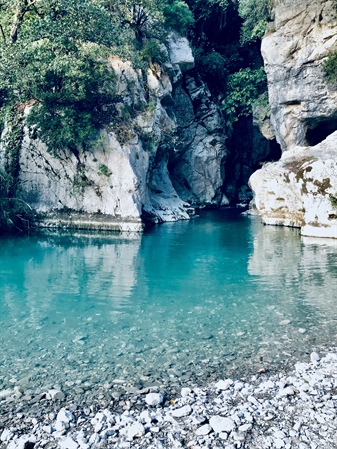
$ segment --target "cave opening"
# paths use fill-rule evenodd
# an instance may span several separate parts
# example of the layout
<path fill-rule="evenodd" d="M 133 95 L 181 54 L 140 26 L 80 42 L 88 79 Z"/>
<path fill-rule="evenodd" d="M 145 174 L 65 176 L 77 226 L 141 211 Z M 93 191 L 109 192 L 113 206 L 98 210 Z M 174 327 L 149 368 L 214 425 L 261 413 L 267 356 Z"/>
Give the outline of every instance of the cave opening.
<path fill-rule="evenodd" d="M 306 137 L 306 141 L 309 146 L 314 146 L 320 143 L 324 140 L 330 135 L 337 130 L 337 119 L 335 116 L 334 118 L 317 120 L 317 118 L 311 121 L 306 121 L 307 128 Z"/>
<path fill-rule="evenodd" d="M 262 135 L 258 127 L 253 126 L 251 117 L 241 117 L 238 121 L 233 124 L 233 132 L 227 141 L 228 155 L 225 165 L 225 177 L 223 190 L 231 205 L 242 203 L 247 203 L 252 199 L 253 195 L 248 185 L 249 178 L 255 171 L 261 168 L 265 163 L 278 161 L 281 158 L 282 152 L 281 148 L 276 139 L 268 140 Z"/>

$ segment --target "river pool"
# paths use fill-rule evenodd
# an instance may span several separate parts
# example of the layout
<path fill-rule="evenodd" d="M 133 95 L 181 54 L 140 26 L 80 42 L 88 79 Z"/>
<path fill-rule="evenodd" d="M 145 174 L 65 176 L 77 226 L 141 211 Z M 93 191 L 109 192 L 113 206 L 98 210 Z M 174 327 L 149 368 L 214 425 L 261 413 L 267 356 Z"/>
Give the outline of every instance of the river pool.
<path fill-rule="evenodd" d="M 116 386 L 127 391 L 158 385 L 178 386 L 193 382 L 206 383 L 212 380 L 256 372 L 261 369 L 274 370 L 291 363 L 314 349 L 335 344 L 337 331 L 337 241 L 301 238 L 297 229 L 263 226 L 257 217 L 244 216 L 233 210 L 224 209 L 219 211 L 201 211 L 199 217 L 186 221 L 155 226 L 141 235 L 126 236 L 75 232 L 0 238 L 0 390 L 19 385 L 30 392 L 58 387 L 70 395 L 84 395 L 96 388 Z"/>

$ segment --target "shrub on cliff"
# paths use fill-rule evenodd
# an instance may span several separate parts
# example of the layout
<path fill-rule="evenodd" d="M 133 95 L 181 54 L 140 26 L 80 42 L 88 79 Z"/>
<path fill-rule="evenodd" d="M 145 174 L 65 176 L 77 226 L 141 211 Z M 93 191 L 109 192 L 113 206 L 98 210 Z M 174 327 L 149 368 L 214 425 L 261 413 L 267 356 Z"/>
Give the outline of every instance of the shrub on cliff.
<path fill-rule="evenodd" d="M 18 0 L 13 7 L 8 1 L 1 13 L 3 39 L 0 43 L 0 69 L 2 76 L 0 80 L 0 90 L 2 94 L 2 114 L 6 116 L 6 108 L 20 107 L 24 108 L 28 105 L 26 122 L 31 128 L 31 136 L 39 138 L 48 145 L 50 149 L 56 152 L 59 148 L 67 146 L 74 148 L 89 139 L 102 124 L 109 122 L 110 106 L 113 96 L 113 76 L 106 63 L 106 55 L 111 47 L 119 45 L 121 40 L 117 22 L 113 23 L 107 11 L 97 3 L 90 0 L 47 0 L 40 2 L 25 0 Z"/>
<path fill-rule="evenodd" d="M 188 6 L 184 1 L 180 0 L 168 0 L 164 6 L 163 11 L 165 19 L 165 27 L 175 30 L 183 34 L 194 24 L 194 18 L 192 13 Z"/>
<path fill-rule="evenodd" d="M 267 86 L 266 75 L 263 67 L 256 69 L 249 68 L 243 69 L 229 76 L 228 79 L 225 98 L 222 105 L 229 125 L 236 121 L 242 116 L 247 116 L 253 114 L 253 107 L 258 98 L 266 91 Z"/>
<path fill-rule="evenodd" d="M 241 29 L 241 42 L 244 44 L 252 41 L 259 40 L 262 38 L 267 28 L 270 17 L 271 12 L 272 0 L 239 0 L 238 12 L 243 21 Z"/>
<path fill-rule="evenodd" d="M 325 74 L 327 81 L 331 83 L 337 83 L 337 52 L 333 52 L 328 58 L 325 62 L 323 66 L 323 70 Z"/>

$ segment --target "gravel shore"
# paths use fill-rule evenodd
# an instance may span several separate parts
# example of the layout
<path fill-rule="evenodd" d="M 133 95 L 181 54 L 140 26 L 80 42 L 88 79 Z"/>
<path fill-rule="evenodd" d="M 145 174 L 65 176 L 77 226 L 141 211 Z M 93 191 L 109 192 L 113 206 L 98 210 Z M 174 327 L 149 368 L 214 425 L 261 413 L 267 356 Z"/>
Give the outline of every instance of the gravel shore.
<path fill-rule="evenodd" d="M 290 372 L 270 375 L 263 372 L 244 380 L 222 379 L 205 387 L 194 386 L 183 388 L 176 394 L 153 387 L 134 391 L 121 398 L 111 397 L 111 402 L 98 401 L 90 405 L 76 403 L 67 399 L 60 389 L 47 390 L 21 411 L 10 412 L 15 402 L 15 390 L 0 390 L 0 449 L 36 449 L 40 448 L 83 449 L 108 448 L 121 449 L 155 449 L 178 448 L 203 449 L 237 448 L 258 449 L 272 448 L 327 449 L 337 448 L 337 351 L 334 350 L 321 357 L 314 351 L 307 362 L 298 362 Z"/>

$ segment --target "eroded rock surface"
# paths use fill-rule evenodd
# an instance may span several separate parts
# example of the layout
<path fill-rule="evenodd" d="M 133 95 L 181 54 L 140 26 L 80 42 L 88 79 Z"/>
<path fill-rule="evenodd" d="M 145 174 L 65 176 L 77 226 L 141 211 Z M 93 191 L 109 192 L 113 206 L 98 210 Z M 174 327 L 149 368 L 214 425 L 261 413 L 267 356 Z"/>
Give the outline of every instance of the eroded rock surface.
<path fill-rule="evenodd" d="M 142 231 L 143 220 L 155 223 L 188 219 L 193 210 L 191 206 L 219 205 L 227 200 L 222 198 L 223 166 L 226 155 L 223 118 L 217 106 L 211 101 L 208 89 L 204 84 L 197 85 L 193 77 L 186 76 L 186 72 L 194 67 L 194 59 L 187 39 L 171 34 L 168 41 L 166 51 L 168 59 L 164 65 L 153 64 L 147 72 L 134 69 L 130 63 L 110 56 L 109 63 L 116 77 L 115 86 L 115 114 L 113 126 L 102 130 L 99 139 L 90 147 L 83 149 L 56 151 L 26 137 L 20 155 L 20 180 L 23 200 L 43 216 L 39 221 L 40 226 L 68 228 L 99 229 L 122 231 Z"/>
<path fill-rule="evenodd" d="M 336 148 L 337 112 L 337 92 L 335 86 L 327 84 L 322 68 L 324 61 L 336 49 L 337 33 L 334 2 L 330 1 L 277 1 L 274 9 L 275 17 L 272 31 L 268 32 L 262 43 L 262 52 L 268 77 L 269 99 L 271 110 L 271 124 L 277 140 L 282 147 L 283 155 L 279 162 L 268 164 L 251 176 L 250 183 L 254 191 L 256 208 L 265 223 L 300 227 L 303 235 L 327 237 L 337 237 L 336 226 L 336 212 L 333 201 L 337 188 L 336 182 L 337 160 Z"/>

